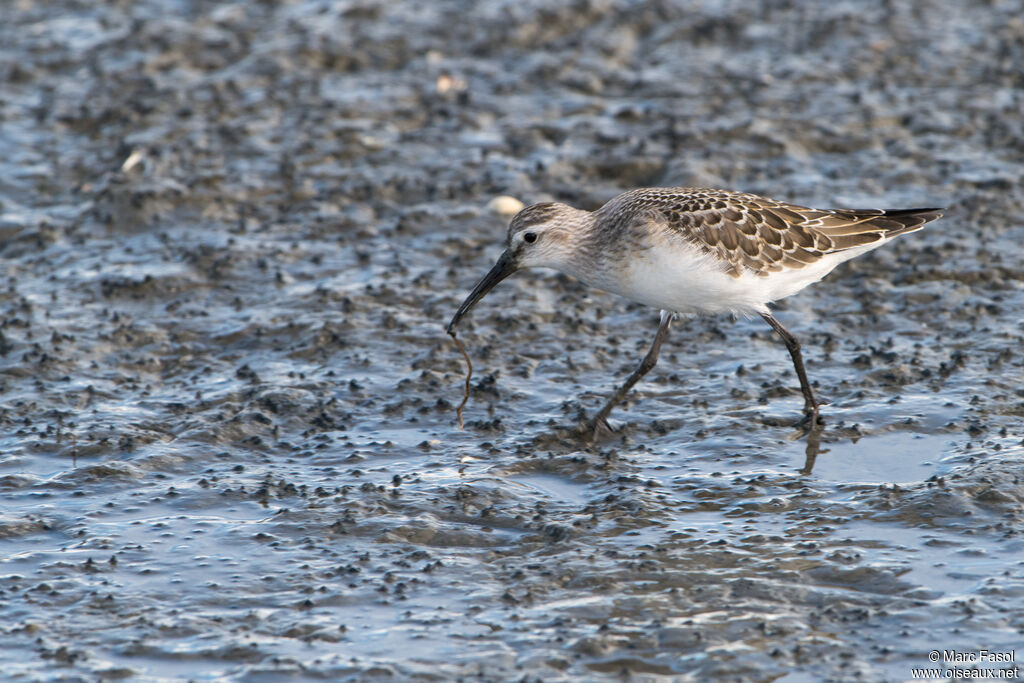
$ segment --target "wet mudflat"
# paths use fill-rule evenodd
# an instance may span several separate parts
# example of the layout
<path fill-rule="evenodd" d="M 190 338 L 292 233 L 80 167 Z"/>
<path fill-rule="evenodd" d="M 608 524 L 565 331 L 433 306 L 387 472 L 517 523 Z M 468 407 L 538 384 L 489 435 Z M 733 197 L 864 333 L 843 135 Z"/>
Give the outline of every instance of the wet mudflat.
<path fill-rule="evenodd" d="M 1024 351 L 1024 192 L 1019 181 L 1024 144 L 1024 7 L 1020 2 L 918 3 L 532 2 L 472 3 L 9 3 L 0 9 L 0 501 L 0 664 L 5 680 L 689 680 L 907 680 L 933 650 L 1024 652 Z M 486 208 L 497 195 L 595 208 L 619 191 L 641 185 L 718 186 L 819 206 L 947 206 L 946 218 L 838 269 L 829 279 L 779 306 L 777 317 L 803 340 L 809 373 L 828 405 L 823 433 L 799 439 L 800 397 L 786 351 L 761 320 L 693 319 L 674 325 L 658 366 L 612 417 L 618 433 L 591 447 L 570 435 L 640 359 L 657 325 L 657 313 L 547 272 L 518 273 L 476 307 L 460 331 L 477 368 L 463 432 L 455 426 L 464 368 L 442 325 L 500 251 L 507 219 Z"/>

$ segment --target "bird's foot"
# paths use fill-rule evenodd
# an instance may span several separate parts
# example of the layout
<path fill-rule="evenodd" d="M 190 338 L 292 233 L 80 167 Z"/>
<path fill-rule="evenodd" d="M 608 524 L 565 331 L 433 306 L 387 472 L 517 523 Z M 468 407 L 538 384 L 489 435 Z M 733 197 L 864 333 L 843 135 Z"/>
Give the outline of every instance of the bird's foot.
<path fill-rule="evenodd" d="M 581 423 L 580 432 L 581 436 L 588 442 L 593 443 L 605 436 L 613 434 L 615 432 L 614 428 L 610 425 L 605 417 L 597 417 L 582 424 Z"/>
<path fill-rule="evenodd" d="M 802 430 L 809 431 L 826 423 L 820 413 L 819 405 L 807 405 L 804 410 L 804 416 L 796 426 Z"/>

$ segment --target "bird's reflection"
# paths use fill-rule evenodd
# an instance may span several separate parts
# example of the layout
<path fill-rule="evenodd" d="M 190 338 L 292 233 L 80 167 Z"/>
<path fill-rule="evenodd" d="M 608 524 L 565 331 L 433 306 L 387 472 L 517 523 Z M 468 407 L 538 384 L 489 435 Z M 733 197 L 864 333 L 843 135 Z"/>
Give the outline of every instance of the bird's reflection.
<path fill-rule="evenodd" d="M 824 424 L 814 424 L 804 433 L 796 437 L 799 438 L 806 438 L 805 459 L 804 467 L 799 471 L 802 475 L 807 476 L 811 474 L 816 461 L 817 456 L 822 453 L 829 453 L 828 449 L 821 450 L 821 441 L 824 430 Z"/>

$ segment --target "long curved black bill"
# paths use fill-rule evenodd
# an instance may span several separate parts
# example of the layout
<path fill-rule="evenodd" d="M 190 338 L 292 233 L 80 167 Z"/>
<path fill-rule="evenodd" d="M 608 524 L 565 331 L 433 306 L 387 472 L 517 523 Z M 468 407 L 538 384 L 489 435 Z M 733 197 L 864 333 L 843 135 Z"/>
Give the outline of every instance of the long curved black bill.
<path fill-rule="evenodd" d="M 447 334 L 452 334 L 457 324 L 466 313 L 493 288 L 503 280 L 516 271 L 517 267 L 508 251 L 505 251 L 492 268 L 475 286 L 456 312 L 446 328 Z"/>

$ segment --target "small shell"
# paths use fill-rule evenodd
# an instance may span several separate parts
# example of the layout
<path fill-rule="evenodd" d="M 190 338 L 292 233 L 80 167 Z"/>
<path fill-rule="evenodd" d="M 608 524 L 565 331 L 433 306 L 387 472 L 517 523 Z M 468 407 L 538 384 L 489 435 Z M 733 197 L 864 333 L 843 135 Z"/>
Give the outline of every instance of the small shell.
<path fill-rule="evenodd" d="M 140 149 L 134 149 L 131 153 L 124 161 L 121 167 L 121 171 L 126 173 L 130 171 L 142 161 L 145 157 L 144 151 Z"/>
<path fill-rule="evenodd" d="M 517 213 L 524 208 L 523 202 L 514 197 L 504 195 L 493 198 L 487 205 L 486 209 L 495 214 L 506 216 L 511 216 Z"/>

